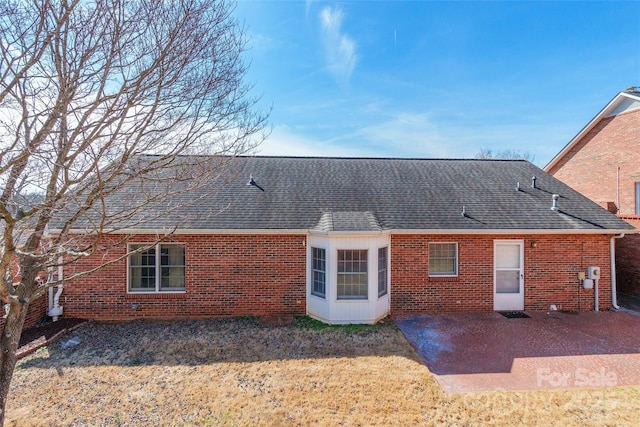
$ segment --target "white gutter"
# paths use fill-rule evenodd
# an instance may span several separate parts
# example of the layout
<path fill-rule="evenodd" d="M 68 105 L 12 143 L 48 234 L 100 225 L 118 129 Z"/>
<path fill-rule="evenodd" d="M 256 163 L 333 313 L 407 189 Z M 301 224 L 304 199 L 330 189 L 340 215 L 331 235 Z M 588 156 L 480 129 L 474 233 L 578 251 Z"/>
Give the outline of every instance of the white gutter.
<path fill-rule="evenodd" d="M 614 229 L 485 229 L 433 229 L 435 230 L 422 229 L 408 230 L 400 229 L 398 230 L 390 230 L 390 234 L 424 234 L 445 235 L 452 234 L 461 235 L 466 234 L 479 235 L 483 234 L 500 235 L 508 235 L 512 234 L 523 235 L 568 235 L 604 235 L 624 233 L 640 233 L 640 229 L 636 230 L 632 230 L 626 229 L 622 230 Z"/>
<path fill-rule="evenodd" d="M 310 235 L 317 236 L 356 236 L 360 237 L 373 236 L 387 235 L 393 233 L 389 230 L 369 231 L 334 231 L 312 230 L 307 231 Z"/>
<path fill-rule="evenodd" d="M 612 306 L 616 309 L 620 308 L 617 303 L 617 281 L 616 277 L 615 254 L 615 239 L 624 237 L 624 232 L 610 238 L 610 255 L 611 277 L 612 304 Z"/>
<path fill-rule="evenodd" d="M 301 234 L 305 235 L 309 233 L 310 229 L 194 229 L 178 229 L 174 231 L 170 229 L 159 229 L 129 228 L 131 229 L 107 230 L 103 230 L 100 234 L 126 235 L 124 234 L 154 235 L 163 236 L 167 234 L 178 235 L 206 235 L 210 234 L 233 235 L 241 234 L 258 235 L 297 235 Z M 69 234 L 82 234 L 95 235 L 97 230 L 74 229 L 69 231 Z M 57 229 L 53 229 L 50 234 L 55 234 L 61 231 Z"/>
<path fill-rule="evenodd" d="M 325 231 L 309 229 L 179 229 L 172 232 L 168 229 L 124 229 L 115 231 L 106 230 L 101 234 L 112 234 L 117 235 L 124 234 L 157 235 L 161 236 L 170 233 L 174 235 L 211 235 L 215 234 L 228 235 L 305 235 L 309 234 L 316 235 L 336 234 L 345 235 L 414 234 L 449 235 L 480 235 L 484 234 L 497 235 L 523 234 L 528 235 L 568 235 L 602 235 L 632 233 L 640 233 L 640 229 L 519 229 L 388 229 L 377 231 Z M 70 234 L 95 234 L 95 230 L 77 230 L 70 230 Z M 53 229 L 50 233 L 54 235 L 60 231 Z"/>

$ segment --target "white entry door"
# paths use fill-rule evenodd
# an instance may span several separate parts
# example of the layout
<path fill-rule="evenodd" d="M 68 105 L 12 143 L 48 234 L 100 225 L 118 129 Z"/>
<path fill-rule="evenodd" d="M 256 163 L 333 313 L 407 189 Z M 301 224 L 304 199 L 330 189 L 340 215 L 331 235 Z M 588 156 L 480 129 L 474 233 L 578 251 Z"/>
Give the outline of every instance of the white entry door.
<path fill-rule="evenodd" d="M 524 309 L 524 259 L 524 242 L 520 240 L 498 240 L 494 242 L 494 310 L 499 311 L 515 311 Z"/>

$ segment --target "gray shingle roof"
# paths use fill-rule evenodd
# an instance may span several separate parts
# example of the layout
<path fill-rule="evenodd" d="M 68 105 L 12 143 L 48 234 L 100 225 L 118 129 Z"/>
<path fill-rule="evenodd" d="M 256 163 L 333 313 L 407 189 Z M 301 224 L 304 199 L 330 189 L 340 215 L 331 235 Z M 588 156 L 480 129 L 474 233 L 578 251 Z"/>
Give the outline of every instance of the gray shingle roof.
<path fill-rule="evenodd" d="M 220 177 L 194 193 L 173 198 L 165 204 L 179 204 L 220 186 L 212 196 L 147 222 L 144 227 L 153 229 L 170 228 L 178 225 L 182 229 L 278 230 L 362 231 L 397 230 L 608 230 L 624 230 L 632 227 L 527 161 L 340 158 L 251 157 L 238 157 L 229 162 Z M 123 191 L 120 197 L 112 197 L 107 203 L 125 205 L 138 193 Z M 551 210 L 552 194 L 559 194 L 559 211 Z M 537 188 L 531 188 L 531 176 L 537 176 Z M 251 175 L 257 185 L 248 185 Z"/>
<path fill-rule="evenodd" d="M 383 229 L 379 222 L 373 213 L 369 212 L 350 212 L 333 211 L 329 212 L 324 212 L 316 225 L 313 229 L 319 231 L 351 231 L 355 230 L 360 231 L 382 231 Z"/>

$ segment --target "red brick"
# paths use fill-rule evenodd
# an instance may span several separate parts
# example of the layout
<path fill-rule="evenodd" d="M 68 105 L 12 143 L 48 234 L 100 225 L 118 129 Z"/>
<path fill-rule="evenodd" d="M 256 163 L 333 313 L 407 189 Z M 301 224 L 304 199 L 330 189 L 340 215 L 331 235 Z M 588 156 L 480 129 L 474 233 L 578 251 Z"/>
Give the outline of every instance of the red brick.
<path fill-rule="evenodd" d="M 635 183 L 640 181 L 640 110 L 635 110 L 602 119 L 547 172 L 609 210 L 614 203 L 618 209 L 617 214 L 623 219 L 638 228 L 640 224 L 640 216 L 636 215 L 635 208 L 636 204 Z M 616 239 L 616 258 L 617 286 L 621 292 L 640 294 L 640 237 L 628 235 L 621 239 Z"/>
<path fill-rule="evenodd" d="M 77 317 L 105 320 L 120 320 L 140 318 L 182 319 L 247 315 L 305 314 L 306 308 L 305 290 L 306 286 L 306 235 L 218 235 L 214 236 L 192 235 L 175 235 L 168 241 L 186 244 L 186 292 L 178 294 L 127 294 L 126 283 L 126 258 L 104 268 L 93 274 L 76 280 L 65 287 L 62 297 L 65 315 Z M 126 254 L 126 244 L 121 244 L 65 267 L 65 276 L 94 267 L 107 260 L 113 260 Z M 154 236 L 141 236 L 132 237 L 131 242 L 149 242 Z M 100 245 L 106 248 L 119 237 L 105 237 Z"/>
<path fill-rule="evenodd" d="M 594 290 L 583 289 L 578 279 L 578 271 L 585 271 L 589 265 L 601 266 L 601 278 L 599 282 L 599 310 L 611 309 L 611 296 L 609 235 L 469 235 L 454 236 L 426 235 L 393 235 L 391 247 L 391 307 L 393 313 L 471 311 L 493 311 L 493 250 L 494 240 L 524 240 L 525 310 L 548 310 L 552 303 L 562 310 L 593 310 L 595 299 Z M 428 277 L 428 243 L 437 241 L 458 242 L 459 262 L 459 275 L 453 278 Z M 532 248 L 531 241 L 536 241 L 536 247 Z"/>
<path fill-rule="evenodd" d="M 176 319 L 252 315 L 301 315 L 306 313 L 306 235 L 176 235 L 169 240 L 186 244 L 187 281 L 185 294 L 159 294 L 143 295 L 126 293 L 126 261 L 122 260 L 67 285 L 62 296 L 65 315 L 103 320 L 120 320 L 138 318 Z M 602 267 L 600 286 L 600 310 L 611 308 L 609 235 L 392 235 L 391 240 L 391 313 L 454 311 L 493 311 L 493 240 L 525 240 L 525 310 L 547 310 L 552 303 L 564 310 L 592 310 L 594 306 L 594 291 L 582 289 L 576 275 L 592 264 Z M 454 278 L 428 278 L 428 243 L 435 241 L 459 242 L 459 276 Z M 115 259 L 124 255 L 126 247 L 122 243 L 66 268 L 65 276 L 90 268 L 106 260 Z M 149 241 L 152 236 L 135 236 L 131 242 Z M 106 247 L 116 239 L 105 238 L 101 244 Z M 535 239 L 536 248 L 530 247 Z"/>

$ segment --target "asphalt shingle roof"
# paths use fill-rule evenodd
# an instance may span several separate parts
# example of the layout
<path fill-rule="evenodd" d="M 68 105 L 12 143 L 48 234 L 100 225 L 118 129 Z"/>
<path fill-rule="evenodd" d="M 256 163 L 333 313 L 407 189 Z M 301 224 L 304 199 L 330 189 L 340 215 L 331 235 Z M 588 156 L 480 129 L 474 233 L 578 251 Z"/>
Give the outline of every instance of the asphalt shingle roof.
<path fill-rule="evenodd" d="M 178 226 L 182 229 L 233 230 L 277 230 L 362 231 L 397 230 L 616 230 L 633 229 L 630 225 L 528 162 L 517 160 L 438 160 L 416 159 L 252 157 L 238 157 L 228 163 L 219 177 L 193 193 L 177 196 L 162 203 L 179 204 L 197 199 L 207 191 L 213 194 L 160 217 L 148 220 L 144 228 L 158 229 Z M 112 197 L 107 203 L 126 206 L 137 191 L 122 191 L 119 197 Z M 559 211 L 551 210 L 553 193 L 559 195 Z M 532 176 L 537 176 L 536 189 L 531 186 Z M 248 185 L 251 175 L 257 185 Z M 218 160 L 212 156 L 212 165 Z"/>

